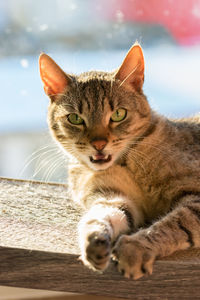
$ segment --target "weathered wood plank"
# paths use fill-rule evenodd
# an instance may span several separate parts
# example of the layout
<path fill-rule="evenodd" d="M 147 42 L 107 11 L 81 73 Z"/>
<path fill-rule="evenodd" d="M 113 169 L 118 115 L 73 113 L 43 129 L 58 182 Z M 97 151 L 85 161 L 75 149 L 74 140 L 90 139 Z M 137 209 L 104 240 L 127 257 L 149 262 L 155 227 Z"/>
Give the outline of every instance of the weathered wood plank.
<path fill-rule="evenodd" d="M 0 182 L 0 285 L 53 290 L 109 296 L 116 297 L 121 297 L 129 299 L 176 299 L 180 298 L 187 299 L 199 299 L 200 291 L 200 250 L 196 249 L 192 251 L 182 251 L 168 258 L 164 261 L 160 261 L 156 262 L 153 275 L 136 281 L 132 281 L 124 278 L 118 273 L 113 265 L 103 274 L 98 274 L 91 271 L 84 267 L 78 259 L 79 249 L 78 251 L 76 236 L 76 227 L 81 214 L 81 210 L 75 207 L 73 203 L 67 197 L 67 186 L 56 184 L 45 184 L 41 183 L 1 179 Z"/>
<path fill-rule="evenodd" d="M 67 197 L 67 188 L 65 185 L 57 184 L 46 184 L 38 182 L 33 182 L 20 180 L 0 179 L 0 246 L 11 247 L 15 247 L 36 250 L 46 250 L 54 252 L 69 253 L 78 254 L 77 239 L 76 241 L 77 234 L 76 233 L 77 223 L 80 218 L 81 212 Z"/>
<path fill-rule="evenodd" d="M 0 248 L 0 284 L 2 285 L 43 289 L 100 295 L 115 297 L 121 297 L 129 299 L 199 299 L 200 291 L 200 267 L 199 263 L 191 262 L 184 262 L 160 261 L 155 264 L 155 271 L 152 276 L 136 281 L 132 281 L 124 278 L 116 272 L 113 265 L 105 274 L 98 274 L 91 271 L 84 267 L 78 260 L 78 256 L 70 254 L 54 253 L 7 248 Z"/>

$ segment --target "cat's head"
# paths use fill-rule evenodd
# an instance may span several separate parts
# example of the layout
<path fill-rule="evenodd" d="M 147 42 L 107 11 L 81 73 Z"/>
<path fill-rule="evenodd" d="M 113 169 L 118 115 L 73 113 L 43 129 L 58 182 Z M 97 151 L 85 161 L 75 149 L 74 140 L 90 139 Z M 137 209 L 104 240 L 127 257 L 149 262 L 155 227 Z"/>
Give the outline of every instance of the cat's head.
<path fill-rule="evenodd" d="M 137 44 L 130 49 L 121 66 L 117 71 L 113 73 L 93 71 L 82 74 L 78 76 L 66 74 L 62 70 L 48 55 L 42 54 L 39 61 L 40 65 L 40 72 L 46 94 L 50 97 L 50 102 L 48 114 L 48 123 L 51 131 L 54 137 L 66 151 L 91 168 L 95 170 L 103 170 L 108 168 L 116 161 L 126 154 L 127 150 L 136 139 L 142 136 L 149 126 L 150 120 L 150 107 L 142 91 L 144 76 L 144 60 L 142 50 L 140 46 Z"/>

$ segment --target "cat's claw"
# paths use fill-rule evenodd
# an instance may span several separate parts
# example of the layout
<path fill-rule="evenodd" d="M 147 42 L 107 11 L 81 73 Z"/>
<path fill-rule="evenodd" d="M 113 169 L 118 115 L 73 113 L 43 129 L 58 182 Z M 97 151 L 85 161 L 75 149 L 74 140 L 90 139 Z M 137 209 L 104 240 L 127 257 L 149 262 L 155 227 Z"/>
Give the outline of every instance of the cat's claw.
<path fill-rule="evenodd" d="M 118 268 L 119 272 L 125 276 L 126 278 L 135 279 L 135 280 L 140 278 L 147 274 L 148 275 L 152 274 L 153 270 L 153 264 L 155 260 L 156 256 L 152 248 L 147 247 L 138 239 L 131 236 L 126 235 L 122 235 L 117 242 L 113 250 L 113 258 L 118 261 Z"/>
<path fill-rule="evenodd" d="M 94 270 L 102 271 L 106 269 L 110 261 L 111 249 L 111 239 L 109 234 L 108 233 L 104 233 L 94 232 L 88 236 L 88 242 L 86 246 L 86 252 L 83 259 L 84 264 L 88 266 Z"/>

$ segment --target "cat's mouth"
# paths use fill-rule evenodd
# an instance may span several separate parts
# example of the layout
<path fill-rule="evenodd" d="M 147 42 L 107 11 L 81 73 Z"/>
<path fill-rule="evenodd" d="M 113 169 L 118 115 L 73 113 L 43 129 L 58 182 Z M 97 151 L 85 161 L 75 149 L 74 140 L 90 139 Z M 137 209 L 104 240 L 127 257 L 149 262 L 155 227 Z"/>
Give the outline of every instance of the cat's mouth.
<path fill-rule="evenodd" d="M 112 157 L 109 153 L 109 155 L 99 154 L 94 155 L 89 157 L 91 162 L 93 163 L 102 164 L 107 163 L 111 161 Z"/>

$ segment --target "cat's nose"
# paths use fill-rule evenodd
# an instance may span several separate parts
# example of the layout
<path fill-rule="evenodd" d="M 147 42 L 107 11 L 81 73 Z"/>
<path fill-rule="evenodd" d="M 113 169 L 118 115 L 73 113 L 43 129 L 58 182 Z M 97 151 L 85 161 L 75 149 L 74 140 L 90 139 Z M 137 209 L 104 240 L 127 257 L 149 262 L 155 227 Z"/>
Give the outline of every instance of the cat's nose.
<path fill-rule="evenodd" d="M 91 143 L 94 148 L 98 151 L 100 151 L 104 149 L 107 143 L 107 140 L 105 139 L 96 139 L 91 142 Z"/>

